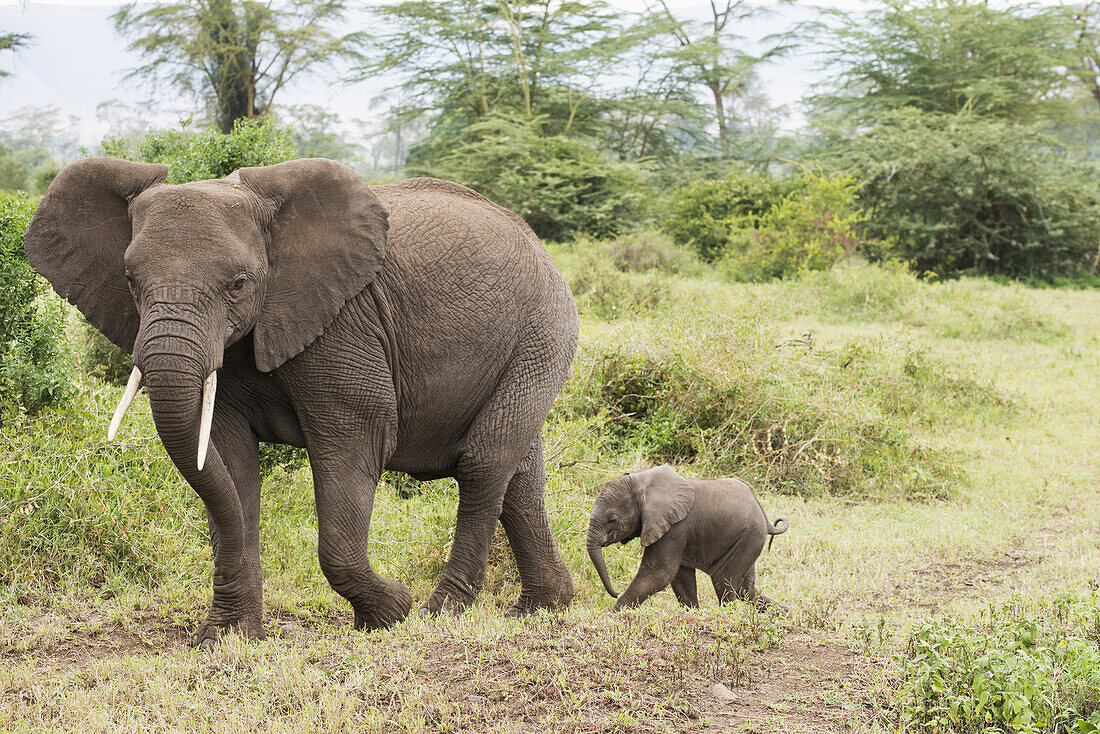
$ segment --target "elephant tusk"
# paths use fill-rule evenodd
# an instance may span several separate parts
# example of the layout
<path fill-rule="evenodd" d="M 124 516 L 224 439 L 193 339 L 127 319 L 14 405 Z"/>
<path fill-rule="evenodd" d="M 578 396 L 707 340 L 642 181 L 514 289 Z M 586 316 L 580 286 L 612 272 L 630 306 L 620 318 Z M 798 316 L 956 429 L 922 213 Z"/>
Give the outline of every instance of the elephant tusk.
<path fill-rule="evenodd" d="M 109 441 L 114 440 L 125 414 L 139 390 L 143 380 L 143 376 L 139 368 L 134 367 L 129 378 L 123 395 L 115 411 L 107 431 L 107 437 Z"/>
<path fill-rule="evenodd" d="M 200 421 L 198 446 L 197 467 L 199 471 L 203 469 L 209 444 L 217 382 L 216 371 L 211 373 L 205 381 L 203 387 L 202 409 Z"/>

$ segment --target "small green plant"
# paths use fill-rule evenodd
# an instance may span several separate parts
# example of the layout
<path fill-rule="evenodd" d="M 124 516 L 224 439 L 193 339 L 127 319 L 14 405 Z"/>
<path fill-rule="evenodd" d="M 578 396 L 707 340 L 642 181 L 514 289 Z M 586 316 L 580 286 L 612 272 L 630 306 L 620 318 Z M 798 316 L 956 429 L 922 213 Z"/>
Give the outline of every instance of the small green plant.
<path fill-rule="evenodd" d="M 1066 595 L 1031 610 L 1019 598 L 999 606 L 991 605 L 976 623 L 964 623 L 954 619 L 935 619 L 924 622 L 911 636 L 902 660 L 902 685 L 897 695 L 904 731 L 977 733 L 991 731 L 1073 733 L 1100 731 L 1100 648 L 1091 628 L 1100 606 L 1100 599 L 1094 591 L 1089 597 Z"/>
<path fill-rule="evenodd" d="M 23 244 L 23 236 L 36 208 L 24 194 L 0 199 L 0 407 L 33 411 L 60 400 L 70 392 L 71 367 L 68 347 L 64 338 L 65 308 L 43 279 L 37 275 L 26 260 Z"/>

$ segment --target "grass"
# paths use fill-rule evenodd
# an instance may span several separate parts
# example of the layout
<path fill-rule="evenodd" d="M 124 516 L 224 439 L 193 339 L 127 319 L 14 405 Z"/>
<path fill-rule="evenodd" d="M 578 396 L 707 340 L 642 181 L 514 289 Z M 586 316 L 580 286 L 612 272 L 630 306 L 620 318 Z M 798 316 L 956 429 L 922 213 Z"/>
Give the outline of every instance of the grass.
<path fill-rule="evenodd" d="M 1100 510 L 1095 452 L 1100 430 L 1090 398 L 1100 377 L 1100 292 L 1033 288 L 974 280 L 924 284 L 896 268 L 854 264 L 781 282 L 739 285 L 641 238 L 603 250 L 593 243 L 552 248 L 579 297 L 583 341 L 573 374 L 546 427 L 547 495 L 554 533 L 579 587 L 571 609 L 518 622 L 499 615 L 519 592 L 517 573 L 501 531 L 494 540 L 486 588 L 463 619 L 407 620 L 382 633 L 354 633 L 348 605 L 331 591 L 317 566 L 315 517 L 308 469 L 271 453 L 263 497 L 262 536 L 268 640 L 253 644 L 234 638 L 208 655 L 188 651 L 182 641 L 206 611 L 211 566 L 202 507 L 165 457 L 141 397 L 114 445 L 103 434 L 121 389 L 85 376 L 72 403 L 33 416 L 5 416 L 0 453 L 0 731 L 276 730 L 281 731 L 724 731 L 749 718 L 755 731 L 919 729 L 902 711 L 934 702 L 904 693 L 906 652 L 923 629 L 988 635 L 994 649 L 1012 644 L 982 617 L 991 603 L 1087 595 L 1100 565 Z M 583 549 L 591 500 L 602 483 L 621 471 L 668 460 L 690 476 L 740 475 L 755 485 L 769 515 L 790 517 L 791 527 L 758 562 L 760 589 L 792 607 L 787 616 L 760 615 L 741 605 L 718 609 L 705 577 L 699 577 L 703 610 L 683 612 L 667 590 L 630 615 L 615 616 Z M 376 568 L 426 599 L 449 551 L 457 489 L 449 479 L 418 486 L 390 475 L 377 494 L 371 541 Z M 641 550 L 634 544 L 607 549 L 608 568 L 620 587 L 633 575 Z M 711 694 L 717 682 L 739 697 L 735 705 Z"/>

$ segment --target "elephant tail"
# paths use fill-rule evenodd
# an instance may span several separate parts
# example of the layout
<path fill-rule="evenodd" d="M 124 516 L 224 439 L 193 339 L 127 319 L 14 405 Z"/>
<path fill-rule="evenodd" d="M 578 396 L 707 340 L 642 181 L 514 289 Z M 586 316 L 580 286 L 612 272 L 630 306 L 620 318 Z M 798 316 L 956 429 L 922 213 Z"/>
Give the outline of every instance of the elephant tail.
<path fill-rule="evenodd" d="M 777 517 L 774 523 L 769 522 L 767 532 L 769 536 L 768 549 L 770 551 L 771 546 L 774 536 L 784 533 L 789 527 L 789 521 L 784 517 Z"/>

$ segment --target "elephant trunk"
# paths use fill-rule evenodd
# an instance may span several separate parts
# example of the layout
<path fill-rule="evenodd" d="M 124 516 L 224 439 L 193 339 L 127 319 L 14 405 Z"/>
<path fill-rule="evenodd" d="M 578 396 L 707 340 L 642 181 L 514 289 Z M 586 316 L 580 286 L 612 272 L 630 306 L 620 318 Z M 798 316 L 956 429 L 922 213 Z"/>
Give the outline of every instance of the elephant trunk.
<path fill-rule="evenodd" d="M 619 595 L 615 590 L 608 572 L 602 546 L 604 535 L 596 523 L 592 523 L 589 530 L 587 544 L 588 553 L 609 595 L 617 599 Z"/>
<path fill-rule="evenodd" d="M 156 428 L 168 454 L 184 477 L 200 496 L 218 529 L 217 537 L 213 538 L 216 567 L 220 573 L 231 573 L 240 566 L 243 543 L 243 512 L 234 483 L 215 445 L 208 445 L 213 413 L 213 385 L 221 357 L 220 345 L 216 345 L 216 357 L 210 357 L 208 351 L 195 348 L 200 343 L 198 335 L 160 334 L 147 336 L 140 334 L 134 355 L 143 375 Z"/>

